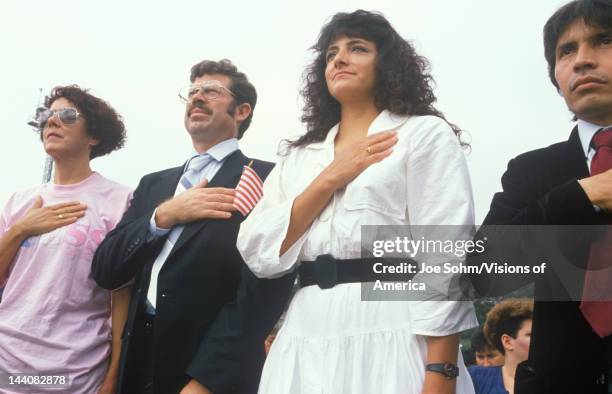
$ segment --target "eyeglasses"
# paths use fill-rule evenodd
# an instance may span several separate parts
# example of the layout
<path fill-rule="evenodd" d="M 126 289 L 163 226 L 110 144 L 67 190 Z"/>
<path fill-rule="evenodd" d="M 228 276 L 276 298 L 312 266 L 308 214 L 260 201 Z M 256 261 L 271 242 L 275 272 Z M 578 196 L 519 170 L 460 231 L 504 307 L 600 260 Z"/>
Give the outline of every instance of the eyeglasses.
<path fill-rule="evenodd" d="M 63 124 L 72 124 L 76 122 L 80 114 L 75 108 L 63 108 L 58 110 L 54 110 L 46 109 L 38 113 L 36 121 L 37 121 L 40 129 L 44 128 L 50 118 L 57 114 L 59 121 Z"/>
<path fill-rule="evenodd" d="M 202 84 L 194 84 L 184 87 L 180 89 L 178 95 L 181 102 L 185 104 L 191 101 L 195 95 L 199 93 L 205 98 L 210 101 L 218 99 L 222 94 L 223 90 L 227 91 L 233 98 L 235 95 L 231 90 L 224 86 L 218 81 L 208 81 Z"/>

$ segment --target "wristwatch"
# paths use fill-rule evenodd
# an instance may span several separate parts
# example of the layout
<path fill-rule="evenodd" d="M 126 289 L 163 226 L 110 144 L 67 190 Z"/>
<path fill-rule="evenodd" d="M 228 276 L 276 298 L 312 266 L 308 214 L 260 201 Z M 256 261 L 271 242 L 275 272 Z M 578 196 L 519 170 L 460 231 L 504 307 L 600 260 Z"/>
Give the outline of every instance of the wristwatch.
<path fill-rule="evenodd" d="M 459 369 L 455 364 L 449 363 L 432 363 L 426 365 L 426 371 L 434 372 L 442 374 L 448 379 L 452 379 L 456 378 L 459 374 Z"/>

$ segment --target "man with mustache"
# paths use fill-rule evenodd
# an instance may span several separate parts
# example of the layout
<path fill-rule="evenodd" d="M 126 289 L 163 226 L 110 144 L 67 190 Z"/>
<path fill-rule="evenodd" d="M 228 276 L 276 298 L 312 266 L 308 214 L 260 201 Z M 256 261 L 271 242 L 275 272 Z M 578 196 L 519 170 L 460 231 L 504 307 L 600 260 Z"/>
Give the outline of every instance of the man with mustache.
<path fill-rule="evenodd" d="M 123 338 L 119 384 L 121 393 L 201 394 L 208 393 L 256 393 L 264 357 L 264 341 L 285 307 L 293 284 L 293 276 L 271 280 L 257 279 L 247 268 L 235 246 L 239 225 L 245 217 L 234 208 L 235 188 L 247 164 L 264 180 L 273 167 L 272 163 L 248 159 L 238 148 L 238 142 L 250 124 L 257 97 L 255 89 L 245 76 L 229 60 L 213 61 L 204 60 L 191 68 L 191 85 L 180 91 L 179 96 L 186 105 L 184 123 L 193 145 L 192 153 L 183 165 L 144 176 L 135 191 L 132 204 L 115 230 L 109 233 L 96 252 L 92 267 L 92 276 L 102 287 L 113 289 L 133 280 L 133 292 Z"/>
<path fill-rule="evenodd" d="M 544 28 L 545 57 L 548 63 L 549 76 L 554 86 L 562 96 L 577 122 L 567 141 L 520 155 L 509 162 L 507 170 L 502 179 L 503 191 L 494 196 L 490 210 L 484 221 L 485 225 L 509 224 L 516 225 L 593 225 L 610 223 L 612 208 L 612 100 L 612 0 L 575 0 L 560 8 L 547 22 Z M 610 393 L 611 327 L 598 321 L 612 315 L 612 307 L 590 316 L 579 301 L 547 302 L 540 301 L 552 294 L 562 295 L 566 289 L 552 267 L 552 272 L 538 277 L 535 283 L 535 302 L 529 360 L 519 365 L 515 378 L 515 394 L 570 393 Z M 477 288 L 497 288 L 483 282 L 492 278 L 476 277 L 475 282 Z M 576 278 L 584 289 L 589 290 L 584 278 Z M 572 234 L 572 243 L 579 238 L 574 230 Z M 581 262 L 591 260 L 585 256 Z"/>

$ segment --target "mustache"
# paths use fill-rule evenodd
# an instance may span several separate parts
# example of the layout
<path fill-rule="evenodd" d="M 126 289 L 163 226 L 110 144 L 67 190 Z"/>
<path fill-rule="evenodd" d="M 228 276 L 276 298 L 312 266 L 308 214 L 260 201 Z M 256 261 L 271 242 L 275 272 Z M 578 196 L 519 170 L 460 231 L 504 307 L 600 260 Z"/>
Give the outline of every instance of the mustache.
<path fill-rule="evenodd" d="M 188 114 L 189 113 L 190 115 L 192 111 L 196 108 L 202 110 L 205 114 L 210 115 L 212 114 L 212 110 L 210 108 L 206 107 L 203 101 L 201 100 L 194 100 L 190 106 Z"/>

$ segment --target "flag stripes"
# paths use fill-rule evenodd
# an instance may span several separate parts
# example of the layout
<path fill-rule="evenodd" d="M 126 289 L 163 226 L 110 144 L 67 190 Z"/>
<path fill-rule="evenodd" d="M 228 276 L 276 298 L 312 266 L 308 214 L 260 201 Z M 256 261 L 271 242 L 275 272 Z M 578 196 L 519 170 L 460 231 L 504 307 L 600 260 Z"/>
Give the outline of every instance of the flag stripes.
<path fill-rule="evenodd" d="M 252 210 L 263 195 L 263 181 L 252 168 L 248 166 L 244 166 L 242 175 L 236 187 L 236 192 L 234 202 L 234 206 L 245 216 Z"/>

